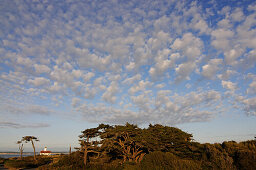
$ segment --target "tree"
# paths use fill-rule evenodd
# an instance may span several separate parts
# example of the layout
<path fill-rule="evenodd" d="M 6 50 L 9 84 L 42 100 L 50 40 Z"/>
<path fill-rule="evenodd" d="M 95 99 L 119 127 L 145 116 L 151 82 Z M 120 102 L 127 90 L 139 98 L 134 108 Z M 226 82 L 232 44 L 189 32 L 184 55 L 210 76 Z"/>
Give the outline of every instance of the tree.
<path fill-rule="evenodd" d="M 100 134 L 104 132 L 105 129 L 109 127 L 109 125 L 100 124 L 97 128 L 85 129 L 87 130 L 82 131 L 82 135 L 79 136 L 80 140 L 81 150 L 83 152 L 84 156 L 84 165 L 86 166 L 89 161 L 90 161 L 89 158 L 88 154 L 91 153 L 97 153 L 99 158 L 99 156 L 100 152 L 96 151 L 98 148 L 98 146 L 99 142 L 97 140 L 95 141 L 91 139 L 99 138 Z"/>
<path fill-rule="evenodd" d="M 143 129 L 142 136 L 142 144 L 144 144 L 150 153 L 151 152 L 156 151 L 169 152 L 174 149 L 175 150 L 184 145 L 191 141 L 192 137 L 192 135 L 185 132 L 177 128 L 173 127 L 165 126 L 159 124 L 151 125 L 151 123 L 147 129 Z"/>
<path fill-rule="evenodd" d="M 23 159 L 22 154 L 23 156 L 23 149 L 24 151 L 23 146 L 23 145 L 22 141 L 17 141 L 17 144 L 19 144 L 20 157 L 21 161 Z"/>
<path fill-rule="evenodd" d="M 113 160 L 118 159 L 123 159 L 123 162 L 127 162 L 126 161 L 138 163 L 142 160 L 143 156 L 147 153 L 147 149 L 142 143 L 143 140 L 142 137 L 143 136 L 142 131 L 137 125 L 126 123 L 126 125 L 117 125 L 109 127 L 100 135 L 102 141 L 101 150 L 105 151 Z"/>
<path fill-rule="evenodd" d="M 40 140 L 36 137 L 32 136 L 24 136 L 23 138 L 22 136 L 22 141 L 25 141 L 27 144 L 27 142 L 31 142 L 32 144 L 32 145 L 34 152 L 34 159 L 36 162 L 36 158 L 35 151 L 36 153 L 35 148 L 34 141 L 38 141 Z"/>
<path fill-rule="evenodd" d="M 122 162 L 128 161 L 138 163 L 143 159 L 144 155 L 154 151 L 171 152 L 175 154 L 180 155 L 185 151 L 189 150 L 188 144 L 191 143 L 192 135 L 185 132 L 177 128 L 159 125 L 149 125 L 149 127 L 144 129 L 139 128 L 137 125 L 127 123 L 124 125 L 117 125 L 113 126 L 101 124 L 96 128 L 87 129 L 82 131 L 82 135 L 78 136 L 80 137 L 81 150 L 84 154 L 84 162 L 85 166 L 89 161 L 89 157 L 94 156 L 95 153 L 98 153 L 98 157 L 105 158 L 101 160 L 122 160 Z"/>

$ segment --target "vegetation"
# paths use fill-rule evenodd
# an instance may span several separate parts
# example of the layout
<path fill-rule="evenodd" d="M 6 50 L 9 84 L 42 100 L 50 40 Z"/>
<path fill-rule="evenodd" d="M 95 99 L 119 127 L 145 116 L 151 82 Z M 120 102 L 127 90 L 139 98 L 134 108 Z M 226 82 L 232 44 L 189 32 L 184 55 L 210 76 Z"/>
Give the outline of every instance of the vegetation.
<path fill-rule="evenodd" d="M 27 144 L 27 142 L 31 142 L 33 148 L 34 154 L 34 159 L 36 162 L 36 156 L 35 151 L 36 153 L 35 148 L 34 141 L 39 141 L 37 137 L 31 136 L 26 136 L 22 137 L 22 140 L 20 141 L 25 141 Z"/>
<path fill-rule="evenodd" d="M 79 137 L 80 147 L 77 151 L 69 154 L 60 156 L 58 159 L 50 159 L 48 164 L 43 164 L 38 169 L 44 170 L 47 169 L 87 169 L 91 170 L 104 169 L 102 170 L 121 169 L 129 170 L 136 169 L 140 170 L 163 169 L 228 169 L 256 169 L 256 141 L 254 140 L 237 143 L 233 141 L 225 142 L 221 144 L 202 144 L 192 141 L 192 135 L 182 131 L 177 128 L 159 125 L 159 124 L 149 126 L 148 128 L 142 129 L 135 125 L 127 123 L 126 125 L 117 125 L 113 126 L 101 124 L 98 127 L 84 130 Z M 19 164 L 21 160 L 16 160 L 15 163 Z M 10 165 L 7 161 L 5 164 Z M 31 166 L 35 164 L 35 162 L 30 165 Z M 38 162 L 35 166 L 39 166 Z"/>
<path fill-rule="evenodd" d="M 11 158 L 7 160 L 4 161 L 4 167 L 10 169 L 8 168 L 12 169 L 13 168 L 18 169 L 31 168 L 35 168 L 48 164 L 52 162 L 52 158 L 48 157 L 40 157 L 36 160 L 38 161 L 34 161 L 34 158 L 31 156 L 27 157 L 24 157 L 23 160 L 22 160 L 15 158 Z"/>
<path fill-rule="evenodd" d="M 23 159 L 22 155 L 23 157 L 23 150 L 24 150 L 23 146 L 22 141 L 17 141 L 17 144 L 19 145 L 20 157 L 21 161 Z"/>

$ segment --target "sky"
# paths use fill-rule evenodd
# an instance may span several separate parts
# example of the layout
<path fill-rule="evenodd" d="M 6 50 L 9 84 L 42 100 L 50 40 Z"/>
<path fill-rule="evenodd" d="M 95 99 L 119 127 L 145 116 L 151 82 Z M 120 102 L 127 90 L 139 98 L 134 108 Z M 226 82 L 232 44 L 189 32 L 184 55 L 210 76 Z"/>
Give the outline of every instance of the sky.
<path fill-rule="evenodd" d="M 24 136 L 30 135 L 38 137 L 41 142 L 36 142 L 37 151 L 46 146 L 51 150 L 60 151 L 68 151 L 70 144 L 72 147 L 78 146 L 78 137 L 84 129 L 95 127 L 100 123 L 115 125 L 129 122 L 146 128 L 151 123 L 177 127 L 193 135 L 195 141 L 203 143 L 207 142 L 211 143 L 229 140 L 241 141 L 254 139 L 256 132 L 256 5 L 255 1 L 243 0 L 239 1 L 233 0 L 190 1 L 186 0 L 95 0 L 91 1 L 83 0 L 0 0 L 0 151 L 18 151 L 18 146 L 14 143 Z M 26 143 L 24 151 L 32 151 L 31 145 Z"/>

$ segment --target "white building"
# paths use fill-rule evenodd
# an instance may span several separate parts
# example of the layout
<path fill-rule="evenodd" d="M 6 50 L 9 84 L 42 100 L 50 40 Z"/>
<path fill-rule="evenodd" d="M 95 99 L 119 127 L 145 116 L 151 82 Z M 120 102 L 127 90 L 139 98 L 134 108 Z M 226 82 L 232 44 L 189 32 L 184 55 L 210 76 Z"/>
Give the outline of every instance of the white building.
<path fill-rule="evenodd" d="M 44 150 L 40 151 L 40 155 L 46 155 L 47 156 L 51 155 L 51 151 L 47 151 L 47 147 L 45 147 Z"/>

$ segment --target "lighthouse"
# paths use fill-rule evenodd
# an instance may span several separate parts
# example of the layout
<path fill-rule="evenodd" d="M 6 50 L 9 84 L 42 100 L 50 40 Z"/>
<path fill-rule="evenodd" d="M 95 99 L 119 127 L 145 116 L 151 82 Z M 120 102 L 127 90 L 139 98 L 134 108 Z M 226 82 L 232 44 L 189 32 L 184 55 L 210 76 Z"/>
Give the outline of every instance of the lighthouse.
<path fill-rule="evenodd" d="M 48 152 L 47 147 L 45 147 L 44 150 L 40 151 L 40 155 L 44 155 L 48 156 L 51 155 L 51 151 L 49 151 Z"/>

